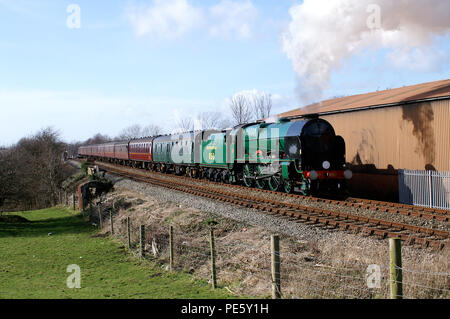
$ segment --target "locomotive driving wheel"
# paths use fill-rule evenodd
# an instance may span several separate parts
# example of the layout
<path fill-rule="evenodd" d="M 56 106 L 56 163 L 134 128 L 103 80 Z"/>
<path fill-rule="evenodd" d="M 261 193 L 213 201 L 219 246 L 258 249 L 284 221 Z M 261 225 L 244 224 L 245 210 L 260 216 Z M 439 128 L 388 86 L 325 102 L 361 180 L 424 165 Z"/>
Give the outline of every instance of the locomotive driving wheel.
<path fill-rule="evenodd" d="M 246 164 L 243 169 L 243 181 L 245 186 L 249 187 L 253 187 L 253 185 L 254 179 L 250 177 L 248 178 L 245 177 L 248 176 L 252 176 L 252 173 L 250 169 L 249 165 Z"/>
<path fill-rule="evenodd" d="M 283 186 L 285 193 L 290 194 L 293 192 L 294 188 L 293 182 L 289 180 L 285 180 L 284 179 Z"/>
<path fill-rule="evenodd" d="M 265 179 L 257 179 L 255 180 L 256 186 L 259 189 L 263 189 L 265 188 L 267 184 L 267 180 Z M 257 169 L 257 174 L 255 175 L 260 175 L 261 173 L 261 169 L 259 166 Z"/>
<path fill-rule="evenodd" d="M 273 191 L 278 191 L 280 187 L 281 183 L 281 181 L 279 177 L 273 176 L 271 177 L 270 177 L 267 183 L 270 190 Z"/>

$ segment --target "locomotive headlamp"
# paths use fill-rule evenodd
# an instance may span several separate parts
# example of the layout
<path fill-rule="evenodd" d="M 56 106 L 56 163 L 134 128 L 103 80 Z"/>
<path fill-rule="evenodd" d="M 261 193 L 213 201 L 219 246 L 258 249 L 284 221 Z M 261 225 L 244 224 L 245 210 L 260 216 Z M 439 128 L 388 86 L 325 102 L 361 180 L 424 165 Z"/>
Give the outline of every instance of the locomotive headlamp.
<path fill-rule="evenodd" d="M 322 163 L 322 167 L 325 169 L 329 169 L 331 165 L 329 161 L 325 161 Z"/>
<path fill-rule="evenodd" d="M 312 180 L 316 180 L 318 178 L 318 174 L 317 171 L 313 170 L 309 172 L 309 178 Z"/>
<path fill-rule="evenodd" d="M 347 170 L 344 171 L 344 177 L 349 180 L 350 178 L 351 180 L 353 173 L 352 175 L 352 171 L 347 169 Z"/>

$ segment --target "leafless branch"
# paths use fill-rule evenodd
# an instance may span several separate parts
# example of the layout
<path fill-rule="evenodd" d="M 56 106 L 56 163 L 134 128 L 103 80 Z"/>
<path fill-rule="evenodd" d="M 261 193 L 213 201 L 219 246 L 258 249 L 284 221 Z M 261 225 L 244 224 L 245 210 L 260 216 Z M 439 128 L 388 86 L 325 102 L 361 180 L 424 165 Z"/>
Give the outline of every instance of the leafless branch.
<path fill-rule="evenodd" d="M 237 125 L 249 122 L 252 120 L 252 116 L 251 107 L 248 99 L 245 95 L 239 94 L 235 95 L 231 98 L 230 105 L 231 110 L 232 114 L 233 124 Z"/>

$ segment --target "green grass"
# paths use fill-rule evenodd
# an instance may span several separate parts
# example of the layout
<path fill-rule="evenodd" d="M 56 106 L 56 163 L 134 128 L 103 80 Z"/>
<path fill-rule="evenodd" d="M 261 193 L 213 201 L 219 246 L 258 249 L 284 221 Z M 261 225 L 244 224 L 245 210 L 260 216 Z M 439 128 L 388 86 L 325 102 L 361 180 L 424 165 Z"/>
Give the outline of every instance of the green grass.
<path fill-rule="evenodd" d="M 38 211 L 14 213 L 8 215 L 17 215 L 25 218 L 31 222 L 25 222 L 19 218 L 0 218 L 0 298 L 80 298 L 84 299 L 97 298 L 159 298 L 163 299 L 182 298 L 233 298 L 224 289 L 213 290 L 205 281 L 199 281 L 184 273 L 169 273 L 147 261 L 143 262 L 129 254 L 124 247 L 108 238 L 91 237 L 97 233 L 95 228 L 84 221 L 81 215 L 73 211 L 57 208 L 53 208 Z M 70 273 L 66 272 L 67 266 L 76 263 L 81 269 L 81 289 L 69 289 L 65 283 Z"/>

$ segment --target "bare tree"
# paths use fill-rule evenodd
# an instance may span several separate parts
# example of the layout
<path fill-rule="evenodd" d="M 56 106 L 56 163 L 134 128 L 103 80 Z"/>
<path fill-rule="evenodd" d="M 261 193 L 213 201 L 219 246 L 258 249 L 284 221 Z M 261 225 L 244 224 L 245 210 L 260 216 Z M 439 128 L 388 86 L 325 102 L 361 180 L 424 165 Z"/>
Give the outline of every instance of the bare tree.
<path fill-rule="evenodd" d="M 233 125 L 230 119 L 226 118 L 225 118 L 221 120 L 219 124 L 219 128 L 222 129 L 231 128 Z"/>
<path fill-rule="evenodd" d="M 214 112 L 202 112 L 198 117 L 199 122 L 200 120 L 201 128 L 204 129 L 221 129 L 224 127 L 221 127 L 223 123 L 223 117 L 221 113 L 220 112 L 216 112 L 212 111 Z"/>
<path fill-rule="evenodd" d="M 122 130 L 117 139 L 126 140 L 143 137 L 142 136 L 142 129 L 140 125 L 138 124 L 134 124 L 136 125 L 132 125 Z"/>
<path fill-rule="evenodd" d="M 151 124 L 149 125 L 148 125 L 142 129 L 142 136 L 144 136 L 151 137 L 160 135 L 163 133 L 163 129 L 159 126 L 157 125 Z"/>
<path fill-rule="evenodd" d="M 271 94 L 266 94 L 265 92 L 259 93 L 261 94 L 256 93 L 252 95 L 253 108 L 256 119 L 262 119 L 270 117 L 272 108 L 272 103 Z"/>
<path fill-rule="evenodd" d="M 82 145 L 92 145 L 97 144 L 106 143 L 111 141 L 111 138 L 105 135 L 99 133 L 82 143 Z"/>
<path fill-rule="evenodd" d="M 22 209 L 39 208 L 48 207 L 56 204 L 62 183 L 74 170 L 67 165 L 63 164 L 62 155 L 65 149 L 65 144 L 60 141 L 58 133 L 49 128 L 41 131 L 34 136 L 21 139 L 17 144 L 6 151 L 0 154 L 0 206 L 5 205 L 10 208 Z"/>
<path fill-rule="evenodd" d="M 15 159 L 12 155 L 13 155 L 11 150 L 2 150 L 0 153 L 0 211 L 4 204 L 7 199 L 12 197 L 17 191 L 17 187 L 18 185 L 14 182 L 16 174 L 16 166 L 14 165 Z"/>
<path fill-rule="evenodd" d="M 144 127 L 142 127 L 138 124 L 135 124 L 124 129 L 119 135 L 116 139 L 125 140 L 126 140 L 145 137 L 150 137 L 159 135 L 163 132 L 162 128 L 157 125 L 151 124 Z"/>
<path fill-rule="evenodd" d="M 184 117 L 180 117 L 176 122 L 176 126 L 177 126 L 176 130 L 183 132 L 193 131 L 194 129 L 194 123 L 191 117 L 189 116 L 182 116 Z"/>
<path fill-rule="evenodd" d="M 237 125 L 250 122 L 252 120 L 252 116 L 251 107 L 247 97 L 245 95 L 241 94 L 237 94 L 232 97 L 230 102 L 230 106 L 232 113 L 233 124 Z"/>

